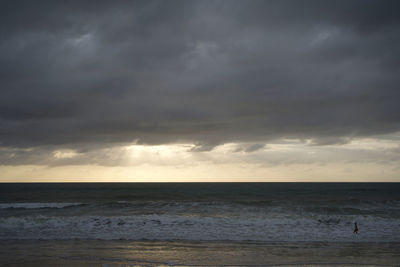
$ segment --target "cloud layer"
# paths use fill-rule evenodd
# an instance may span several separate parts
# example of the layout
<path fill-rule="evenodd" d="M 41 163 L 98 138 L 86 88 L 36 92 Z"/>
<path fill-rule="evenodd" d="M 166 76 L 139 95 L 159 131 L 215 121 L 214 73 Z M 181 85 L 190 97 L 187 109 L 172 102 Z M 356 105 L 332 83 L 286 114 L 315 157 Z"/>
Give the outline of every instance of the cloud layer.
<path fill-rule="evenodd" d="M 400 21 L 398 1 L 347 1 L 39 1 L 2 1 L 0 11 L 0 146 L 18 150 L 34 147 L 81 149 L 97 149 L 119 143 L 135 142 L 142 144 L 194 143 L 193 151 L 208 151 L 217 145 L 232 142 L 255 143 L 241 149 L 248 152 L 264 148 L 261 143 L 284 138 L 310 140 L 315 145 L 345 143 L 354 138 L 393 133 L 400 130 Z"/>

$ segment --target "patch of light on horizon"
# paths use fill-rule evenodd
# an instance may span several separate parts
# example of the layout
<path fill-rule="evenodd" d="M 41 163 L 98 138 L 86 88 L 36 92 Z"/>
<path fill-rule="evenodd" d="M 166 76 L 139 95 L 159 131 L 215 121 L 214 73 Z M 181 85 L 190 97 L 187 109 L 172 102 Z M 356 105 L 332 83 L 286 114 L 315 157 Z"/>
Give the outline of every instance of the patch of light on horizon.
<path fill-rule="evenodd" d="M 179 158 L 188 158 L 190 154 L 186 152 L 195 145 L 191 146 L 186 144 L 162 145 L 139 145 L 135 144 L 133 145 L 125 146 L 124 149 L 128 155 L 131 159 L 152 158 L 168 159 Z"/>
<path fill-rule="evenodd" d="M 57 150 L 53 151 L 53 157 L 57 158 L 58 159 L 64 159 L 76 157 L 78 154 L 75 150 L 67 149 L 63 149 L 61 150 Z"/>
<path fill-rule="evenodd" d="M 350 149 L 355 149 L 374 150 L 382 150 L 391 149 L 395 148 L 399 146 L 399 142 L 396 140 L 385 139 L 367 138 L 363 138 L 359 139 L 355 139 L 350 143 L 344 146 Z"/>

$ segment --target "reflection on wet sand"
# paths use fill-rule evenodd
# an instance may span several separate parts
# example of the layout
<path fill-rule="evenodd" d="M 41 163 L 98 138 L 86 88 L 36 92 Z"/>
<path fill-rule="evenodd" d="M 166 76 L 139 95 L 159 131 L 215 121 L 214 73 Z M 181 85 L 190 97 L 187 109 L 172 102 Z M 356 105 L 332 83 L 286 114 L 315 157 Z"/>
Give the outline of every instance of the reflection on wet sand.
<path fill-rule="evenodd" d="M 216 243 L 204 242 L 158 242 L 152 241 L 136 242 L 130 241 L 62 240 L 2 240 L 0 244 L 0 263 L 5 266 L 23 266 L 29 264 L 29 266 L 174 266 L 202 265 L 215 266 L 227 265 L 232 266 L 269 265 L 288 265 L 339 266 L 353 265 L 361 266 L 392 266 L 400 263 L 400 243 L 354 243 L 290 242 L 268 243 L 244 243 L 220 242 Z"/>

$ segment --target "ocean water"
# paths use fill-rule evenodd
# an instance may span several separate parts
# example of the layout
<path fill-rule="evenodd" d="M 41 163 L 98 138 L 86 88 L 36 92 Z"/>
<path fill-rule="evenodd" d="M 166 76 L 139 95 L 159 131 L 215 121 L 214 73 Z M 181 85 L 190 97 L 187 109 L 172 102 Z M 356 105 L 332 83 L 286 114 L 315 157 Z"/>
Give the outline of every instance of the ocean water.
<path fill-rule="evenodd" d="M 229 242 L 350 242 L 400 242 L 400 183 L 90 183 L 49 183 L 15 184 L 0 184 L 0 240 L 105 240 L 150 241 Z M 358 224 L 360 234 L 353 234 L 354 221 Z"/>

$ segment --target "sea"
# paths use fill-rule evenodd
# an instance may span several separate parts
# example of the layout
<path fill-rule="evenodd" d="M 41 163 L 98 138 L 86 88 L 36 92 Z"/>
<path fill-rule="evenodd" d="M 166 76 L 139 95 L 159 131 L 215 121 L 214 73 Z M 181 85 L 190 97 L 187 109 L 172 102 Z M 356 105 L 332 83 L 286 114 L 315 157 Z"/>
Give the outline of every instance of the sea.
<path fill-rule="evenodd" d="M 91 243 L 91 247 L 97 247 L 102 240 L 104 244 L 139 244 L 161 244 L 166 247 L 178 244 L 209 244 L 208 247 L 223 244 L 233 244 L 237 247 L 259 244 L 334 244 L 340 247 L 346 244 L 371 244 L 391 247 L 386 244 L 396 244 L 395 254 L 399 252 L 400 232 L 400 183 L 1 183 L 0 188 L 0 244 L 3 248 L 13 244 L 18 244 L 14 251 L 27 246 L 35 247 L 38 241 L 42 242 L 51 241 L 52 246 L 66 244 L 82 245 Z M 353 233 L 355 222 L 358 226 L 358 233 Z"/>

